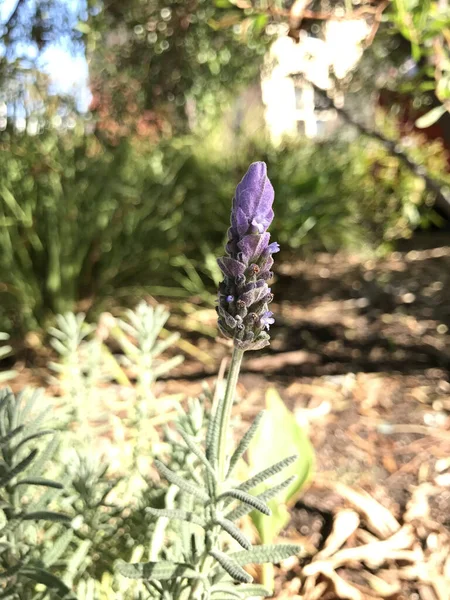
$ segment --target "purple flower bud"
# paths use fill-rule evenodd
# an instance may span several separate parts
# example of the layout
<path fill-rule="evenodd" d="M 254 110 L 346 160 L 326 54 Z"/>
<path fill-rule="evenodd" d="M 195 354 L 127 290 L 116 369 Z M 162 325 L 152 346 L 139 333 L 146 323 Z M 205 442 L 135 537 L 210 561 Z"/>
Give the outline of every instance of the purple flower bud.
<path fill-rule="evenodd" d="M 274 216 L 272 205 L 274 198 L 274 192 L 267 175 L 266 165 L 260 161 L 252 164 L 237 187 L 232 206 L 231 220 L 226 247 L 227 256 L 217 260 L 225 279 L 219 286 L 219 328 L 226 337 L 233 339 L 235 346 L 244 350 L 263 348 L 270 343 L 267 331 L 274 322 L 272 312 L 268 310 L 268 304 L 273 298 L 267 282 L 274 274 L 270 270 L 273 264 L 272 255 L 280 250 L 279 244 L 275 242 L 270 243 L 270 235 L 267 230 Z"/>
<path fill-rule="evenodd" d="M 254 228 L 260 234 L 267 230 L 273 218 L 272 204 L 274 199 L 274 193 L 273 188 L 267 176 L 267 169 L 265 163 L 261 162 L 251 164 L 246 174 L 236 188 L 236 192 L 233 201 L 231 220 L 232 229 L 236 231 L 238 237 L 241 238 L 248 233 L 250 228 Z"/>

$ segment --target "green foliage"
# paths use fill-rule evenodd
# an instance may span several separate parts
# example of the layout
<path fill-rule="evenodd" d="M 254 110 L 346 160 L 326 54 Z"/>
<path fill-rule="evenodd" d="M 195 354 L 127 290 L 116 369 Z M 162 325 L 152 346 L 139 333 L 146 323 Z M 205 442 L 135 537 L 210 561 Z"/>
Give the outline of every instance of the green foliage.
<path fill-rule="evenodd" d="M 11 309 L 17 303 L 23 316 L 21 325 L 29 328 L 44 324 L 49 315 L 73 310 L 76 300 L 95 297 L 99 288 L 106 297 L 112 291 L 136 283 L 133 273 L 141 272 L 143 284 L 148 279 L 147 275 L 165 259 L 163 248 L 167 246 L 166 231 L 175 220 L 158 196 L 156 188 L 150 195 L 135 186 L 148 183 L 152 168 L 147 159 L 139 171 L 126 142 L 113 149 L 101 145 L 96 138 L 79 131 L 64 135 L 51 128 L 33 137 L 19 134 L 5 135 L 0 146 L 0 169 L 2 184 L 0 192 L 1 249 L 0 268 L 6 291 L 2 292 L 4 306 Z M 157 157 L 152 166 L 158 169 Z"/>
<path fill-rule="evenodd" d="M 267 391 L 265 416 L 253 441 L 249 448 L 248 457 L 251 472 L 258 471 L 274 459 L 283 457 L 292 452 L 297 453 L 289 459 L 283 459 L 252 477 L 239 487 L 251 490 L 256 489 L 260 493 L 268 487 L 260 484 L 269 476 L 275 476 L 283 470 L 283 477 L 274 477 L 273 481 L 279 483 L 289 474 L 297 476 L 279 495 L 277 501 L 268 502 L 272 512 L 271 518 L 262 518 L 258 512 L 251 512 L 252 520 L 258 531 L 262 543 L 272 543 L 289 521 L 289 513 L 286 508 L 286 504 L 293 500 L 305 484 L 311 478 L 314 461 L 313 449 L 303 429 L 296 421 L 294 416 L 286 407 L 274 388 Z M 272 440 L 269 448 L 267 443 L 268 439 Z"/>
<path fill-rule="evenodd" d="M 54 314 L 74 311 L 78 303 L 97 312 L 123 302 L 134 302 L 136 294 L 145 291 L 157 296 L 196 297 L 200 302 L 212 304 L 218 269 L 210 257 L 218 254 L 223 243 L 234 182 L 256 156 L 266 160 L 276 193 L 277 219 L 273 233 L 285 252 L 301 248 L 334 250 L 343 246 L 376 247 L 386 241 L 410 235 L 414 228 L 425 223 L 430 211 L 426 203 L 430 200 L 421 180 L 410 174 L 395 158 L 389 156 L 376 142 L 331 140 L 322 146 L 306 141 L 276 150 L 264 141 L 240 146 L 239 151 L 229 155 L 220 148 L 219 131 L 200 145 L 194 137 L 155 145 L 142 141 L 138 143 L 123 141 L 113 147 L 77 130 L 68 134 L 47 129 L 35 137 L 8 133 L 0 144 L 0 243 L 1 315 L 5 328 L 33 329 L 44 326 Z M 411 150 L 433 173 L 443 169 L 443 157 L 437 144 Z"/>
<path fill-rule="evenodd" d="M 109 363 L 93 362 L 91 344 L 97 345 L 94 355 L 101 358 L 100 346 L 110 336 L 119 341 L 130 360 L 139 365 L 138 354 L 147 352 L 158 361 L 173 339 L 160 340 L 160 334 L 168 315 L 164 308 L 139 305 L 138 309 L 126 313 L 127 322 L 104 314 L 96 327 L 87 324 L 83 315 L 67 314 L 56 319 L 59 326 L 51 329 L 53 345 L 62 358 L 54 367 L 64 383 L 66 399 L 80 404 L 79 410 L 64 412 L 61 426 L 66 430 L 61 445 L 56 437 L 44 442 L 53 431 L 42 427 L 48 409 L 33 415 L 36 393 L 25 403 L 6 392 L 0 405 L 0 449 L 5 460 L 0 482 L 5 491 L 3 510 L 8 543 L 14 542 L 5 557 L 8 585 L 21 586 L 17 600 L 51 600 L 58 597 L 92 600 L 102 596 L 128 600 L 155 598 L 201 598 L 205 592 L 215 599 L 270 595 L 270 586 L 251 585 L 252 578 L 243 566 L 281 560 L 302 550 L 290 544 L 254 546 L 238 525 L 239 518 L 255 510 L 269 516 L 268 500 L 292 485 L 293 476 L 277 483 L 278 476 L 296 460 L 295 456 L 281 459 L 240 484 L 230 476 L 257 437 L 257 427 L 263 423 L 260 414 L 232 453 L 224 472 L 231 474 L 222 481 L 218 475 L 220 432 L 224 401 L 221 381 L 214 393 L 206 387 L 200 399 L 190 399 L 185 411 L 180 407 L 175 428 L 165 429 L 165 462 L 154 460 L 154 466 L 171 485 L 165 489 L 139 475 L 138 456 L 119 475 L 111 472 L 106 461 L 92 452 L 93 432 L 89 419 L 85 420 L 86 430 L 80 430 L 78 420 L 87 408 L 86 393 L 95 404 L 97 387 L 104 378 Z M 52 477 L 64 467 L 64 486 Z M 113 577 L 113 565 L 130 583 Z M 257 493 L 256 486 L 270 482 L 263 493 Z M 52 456 L 54 465 L 48 474 L 44 469 Z M 205 409 L 208 403 L 215 405 L 211 414 Z M 138 452 L 150 452 L 149 443 Z M 153 368 L 152 364 L 144 361 L 145 368 Z M 72 527 L 66 530 L 63 525 L 71 522 Z"/>
<path fill-rule="evenodd" d="M 39 413 L 33 412 L 39 394 L 14 396 L 9 390 L 3 388 L 0 392 L 0 478 L 1 506 L 0 527 L 1 549 L 0 555 L 2 596 L 17 600 L 34 600 L 45 597 L 38 594 L 35 588 L 37 582 L 47 590 L 45 598 L 74 598 L 69 587 L 53 572 L 49 571 L 73 533 L 69 528 L 65 533 L 57 524 L 57 541 L 52 553 L 42 552 L 46 542 L 52 541 L 53 535 L 50 523 L 71 523 L 69 515 L 50 509 L 63 488 L 63 484 L 43 476 L 47 461 L 54 460 L 56 445 L 53 441 L 41 443 L 42 439 L 53 435 L 53 430 L 43 429 L 42 424 L 48 416 L 49 406 L 43 409 L 41 404 Z"/>
<path fill-rule="evenodd" d="M 150 2 L 113 0 L 100 6 L 83 25 L 86 29 L 94 92 L 94 104 L 102 128 L 123 134 L 134 128 L 148 135 L 184 131 L 206 117 L 210 119 L 216 117 L 241 86 L 257 78 L 269 37 L 265 33 L 263 22 L 257 27 L 240 26 L 240 11 L 234 5 L 221 6 L 209 0 L 195 0 L 189 3 L 179 0 L 157 0 Z"/>
<path fill-rule="evenodd" d="M 170 468 L 157 459 L 155 465 L 160 474 L 177 490 L 176 497 L 180 508 L 148 509 L 149 514 L 159 520 L 170 519 L 171 526 L 179 529 L 182 542 L 165 548 L 163 560 L 131 564 L 117 563 L 118 572 L 126 577 L 151 582 L 159 581 L 154 597 L 187 598 L 200 598 L 206 593 L 218 598 L 235 597 L 245 598 L 254 593 L 269 595 L 269 590 L 261 586 L 247 587 L 253 578 L 241 567 L 251 563 L 278 562 L 302 550 L 298 545 L 274 545 L 254 547 L 235 522 L 248 512 L 256 510 L 265 515 L 271 514 L 264 497 L 248 493 L 260 483 L 272 479 L 295 461 L 297 456 L 282 460 L 237 487 L 228 476 L 222 483 L 218 475 L 218 465 L 219 423 L 222 413 L 222 398 L 207 420 L 206 445 L 203 450 L 199 441 L 203 436 L 205 416 L 197 403 L 192 403 L 188 411 L 181 412 L 177 428 L 181 439 L 181 443 L 169 434 L 171 447 L 180 449 L 184 456 L 170 455 Z M 258 415 L 256 422 L 244 436 L 232 456 L 234 464 L 244 452 L 262 419 Z M 266 491 L 266 498 L 282 490 L 284 486 L 270 484 Z M 245 549 L 240 552 L 233 551 L 233 544 Z M 228 473 L 232 472 L 231 461 Z M 206 482 L 203 488 L 199 482 Z M 234 507 L 227 508 L 231 502 Z M 294 480 L 289 478 L 288 485 Z M 243 513 L 238 511 L 243 507 Z"/>
<path fill-rule="evenodd" d="M 136 430 L 138 441 L 136 449 L 137 454 L 143 447 L 142 437 L 148 437 L 149 419 L 156 411 L 153 387 L 156 380 L 182 362 L 183 357 L 178 355 L 166 360 L 161 359 L 161 354 L 177 342 L 179 336 L 176 332 L 162 339 L 161 334 L 170 313 L 161 305 L 151 306 L 142 301 L 134 310 L 128 309 L 125 313 L 125 319 L 117 319 L 108 313 L 102 313 L 96 326 L 86 323 L 84 313 L 57 315 L 55 326 L 49 328 L 50 343 L 59 356 L 59 361 L 49 363 L 50 368 L 58 374 L 52 381 L 60 387 L 68 413 L 66 417 L 69 421 L 75 420 L 87 436 L 91 421 L 108 421 L 108 415 L 98 409 L 107 400 L 103 383 L 116 381 L 129 388 L 134 401 L 128 418 Z M 112 355 L 106 343 L 109 338 L 114 342 L 118 342 L 124 354 Z M 137 381 L 133 387 L 127 373 Z"/>
<path fill-rule="evenodd" d="M 169 312 L 161 305 L 151 306 L 145 302 L 140 302 L 134 310 L 126 310 L 124 319 L 117 319 L 117 327 L 113 329 L 112 334 L 120 344 L 126 358 L 125 366 L 134 370 L 136 379 L 138 401 L 145 403 L 153 398 L 152 388 L 156 379 L 164 375 L 177 366 L 183 361 L 183 357 L 178 355 L 166 360 L 161 360 L 161 354 L 177 342 L 180 336 L 178 333 L 173 333 L 164 339 L 159 338 L 164 326 L 169 317 Z M 146 413 L 143 408 L 141 417 Z"/>
<path fill-rule="evenodd" d="M 435 93 L 437 97 L 444 105 L 444 111 L 450 109 L 450 66 L 446 33 L 450 24 L 450 12 L 448 6 L 436 0 L 394 0 L 390 10 L 387 14 L 389 21 L 410 44 L 412 57 L 419 68 L 415 78 L 420 87 L 421 80 L 431 80 L 430 75 L 434 76 Z M 423 127 L 431 125 L 435 121 L 429 116 L 429 125 L 420 125 Z M 439 114 L 436 110 L 433 119 L 438 120 Z"/>

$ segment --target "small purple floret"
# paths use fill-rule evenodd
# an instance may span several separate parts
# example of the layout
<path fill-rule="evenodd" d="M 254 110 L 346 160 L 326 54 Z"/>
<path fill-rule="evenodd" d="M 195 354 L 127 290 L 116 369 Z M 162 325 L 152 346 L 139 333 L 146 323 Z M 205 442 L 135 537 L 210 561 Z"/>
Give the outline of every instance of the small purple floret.
<path fill-rule="evenodd" d="M 225 279 L 219 286 L 219 304 L 217 308 L 219 316 L 219 328 L 226 337 L 233 339 L 235 346 L 244 350 L 261 348 L 269 344 L 269 336 L 267 331 L 274 322 L 272 312 L 267 309 L 273 298 L 267 282 L 272 276 L 273 254 L 279 251 L 281 246 L 276 242 L 269 243 L 270 235 L 267 230 L 273 219 L 274 214 L 272 208 L 274 197 L 273 188 L 267 176 L 267 169 L 264 162 L 256 162 L 251 165 L 236 190 L 232 205 L 231 220 L 226 248 L 227 255 L 217 260 Z"/>
<path fill-rule="evenodd" d="M 274 313 L 270 311 L 266 311 L 261 318 L 260 321 L 261 326 L 269 331 L 270 325 L 274 324 L 275 320 L 272 316 Z"/>
<path fill-rule="evenodd" d="M 273 243 L 269 244 L 267 248 L 270 254 L 272 254 L 276 253 L 280 251 L 280 245 L 277 243 L 279 242 L 271 242 Z"/>

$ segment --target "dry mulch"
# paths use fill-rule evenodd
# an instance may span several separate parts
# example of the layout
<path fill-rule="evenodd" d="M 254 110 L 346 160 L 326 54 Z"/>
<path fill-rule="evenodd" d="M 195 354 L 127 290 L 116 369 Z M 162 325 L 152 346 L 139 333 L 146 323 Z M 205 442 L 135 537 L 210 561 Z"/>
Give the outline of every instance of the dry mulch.
<path fill-rule="evenodd" d="M 250 419 L 264 403 L 264 390 L 274 384 L 299 421 L 307 426 L 317 455 L 317 472 L 311 486 L 291 509 L 292 519 L 283 535 L 304 544 L 308 554 L 302 560 L 286 561 L 279 572 L 276 597 L 309 600 L 376 600 L 450 600 L 450 246 L 399 251 L 386 258 L 365 260 L 357 257 L 318 255 L 313 262 L 285 263 L 279 270 L 273 289 L 282 299 L 273 309 L 278 316 L 270 351 L 247 356 L 240 382 L 239 418 Z M 176 379 L 161 384 L 161 392 L 200 391 L 199 366 L 187 361 Z M 218 361 L 226 352 L 195 333 L 191 339 Z M 214 313 L 200 315 L 203 324 L 214 324 Z M 205 376 L 214 369 L 208 366 L 200 368 Z"/>

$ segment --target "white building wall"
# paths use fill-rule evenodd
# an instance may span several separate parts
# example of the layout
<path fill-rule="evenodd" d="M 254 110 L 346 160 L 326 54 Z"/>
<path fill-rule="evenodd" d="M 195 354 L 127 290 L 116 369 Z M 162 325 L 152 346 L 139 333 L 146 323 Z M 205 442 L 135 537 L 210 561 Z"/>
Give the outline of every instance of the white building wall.
<path fill-rule="evenodd" d="M 317 111 L 314 99 L 314 90 L 308 81 L 323 89 L 330 89 L 332 84 L 331 74 L 340 79 L 346 76 L 355 66 L 361 57 L 363 51 L 361 43 L 366 37 L 369 31 L 367 23 L 363 20 L 329 21 L 326 25 L 324 39 L 318 39 L 303 32 L 298 43 L 284 35 L 274 42 L 267 58 L 265 72 L 261 80 L 262 98 L 265 107 L 265 119 L 271 138 L 275 143 L 279 143 L 287 137 L 297 136 L 299 127 L 307 137 L 313 138 L 319 136 L 322 122 L 336 119 L 335 111 Z M 304 79 L 295 76 L 304 75 Z"/>

